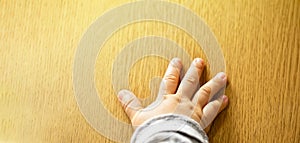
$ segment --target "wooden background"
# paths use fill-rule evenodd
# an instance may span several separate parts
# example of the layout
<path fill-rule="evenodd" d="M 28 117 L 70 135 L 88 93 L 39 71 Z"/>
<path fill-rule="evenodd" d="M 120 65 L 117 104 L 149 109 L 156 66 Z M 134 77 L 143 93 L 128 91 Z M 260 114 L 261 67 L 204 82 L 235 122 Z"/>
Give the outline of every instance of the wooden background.
<path fill-rule="evenodd" d="M 113 142 L 99 134 L 86 122 L 79 110 L 74 95 L 72 79 L 72 72 L 73 62 L 78 43 L 86 30 L 94 21 L 106 11 L 127 2 L 126 0 L 103 0 L 87 2 L 83 0 L 30 0 L 26 1 L 18 0 L 0 0 L 0 142 Z M 230 105 L 217 119 L 209 135 L 211 142 L 280 142 L 295 143 L 300 142 L 300 42 L 300 0 L 253 0 L 249 1 L 235 0 L 174 0 L 197 14 L 206 21 L 220 43 L 226 62 L 226 71 L 229 77 L 229 85 L 225 91 L 230 99 Z M 97 89 L 104 96 L 99 97 L 109 111 L 118 119 L 129 122 L 121 108 L 112 90 L 109 72 L 114 59 L 111 55 L 111 47 L 119 49 L 132 40 L 145 35 L 158 35 L 166 37 L 175 41 L 180 45 L 193 57 L 200 57 L 207 59 L 193 39 L 184 32 L 175 27 L 160 22 L 141 22 L 126 26 L 110 37 L 99 54 L 95 70 Z M 147 97 L 150 93 L 148 81 L 154 76 L 162 76 L 169 62 L 157 57 L 147 57 L 137 62 L 132 68 L 129 75 L 131 89 L 141 98 Z M 212 76 L 207 70 L 207 79 Z"/>

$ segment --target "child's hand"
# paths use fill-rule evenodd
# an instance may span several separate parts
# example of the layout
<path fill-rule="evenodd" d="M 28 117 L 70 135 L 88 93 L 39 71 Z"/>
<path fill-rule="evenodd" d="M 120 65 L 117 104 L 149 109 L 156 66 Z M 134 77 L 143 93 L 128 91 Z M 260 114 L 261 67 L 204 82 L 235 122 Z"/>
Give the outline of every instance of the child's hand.
<path fill-rule="evenodd" d="M 224 95 L 215 100 L 208 102 L 218 91 L 226 85 L 227 79 L 225 73 L 218 73 L 215 77 L 199 88 L 199 80 L 205 65 L 203 60 L 197 57 L 192 63 L 186 74 L 181 82 L 179 81 L 180 73 L 182 66 L 180 59 L 174 58 L 170 63 L 161 83 L 158 96 L 156 101 L 152 104 L 145 108 L 141 104 L 138 98 L 131 92 L 127 90 L 121 90 L 118 95 L 119 99 L 123 106 L 125 111 L 130 119 L 132 124 L 134 128 L 142 124 L 146 120 L 159 115 L 171 113 L 185 115 L 190 117 L 199 123 L 201 127 L 205 128 L 206 127 L 205 131 L 208 132 L 210 127 L 209 123 L 211 123 L 217 115 L 213 113 L 219 113 L 227 106 L 228 102 L 228 98 Z"/>

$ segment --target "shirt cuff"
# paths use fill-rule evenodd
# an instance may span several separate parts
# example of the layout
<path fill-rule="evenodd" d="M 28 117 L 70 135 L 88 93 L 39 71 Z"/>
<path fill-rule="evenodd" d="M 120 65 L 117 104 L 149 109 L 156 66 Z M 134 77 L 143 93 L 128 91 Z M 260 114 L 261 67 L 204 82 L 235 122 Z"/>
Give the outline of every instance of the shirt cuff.
<path fill-rule="evenodd" d="M 148 120 L 136 129 L 131 139 L 131 143 L 139 143 L 144 142 L 142 143 L 159 142 L 186 142 L 195 143 L 193 142 L 202 143 L 208 143 L 208 138 L 205 132 L 196 121 L 188 117 L 183 115 L 173 114 L 164 114 L 166 115 L 157 116 Z"/>

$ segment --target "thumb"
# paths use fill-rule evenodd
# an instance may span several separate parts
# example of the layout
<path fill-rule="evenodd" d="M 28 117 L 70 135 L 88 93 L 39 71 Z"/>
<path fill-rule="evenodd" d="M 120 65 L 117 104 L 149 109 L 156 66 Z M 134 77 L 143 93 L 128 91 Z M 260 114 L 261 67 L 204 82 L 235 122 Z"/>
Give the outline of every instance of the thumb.
<path fill-rule="evenodd" d="M 127 115 L 130 119 L 131 121 L 132 119 L 138 110 L 142 109 L 143 108 L 140 101 L 139 100 L 133 93 L 128 90 L 120 90 L 118 94 L 118 98 L 123 107 L 123 108 Z"/>

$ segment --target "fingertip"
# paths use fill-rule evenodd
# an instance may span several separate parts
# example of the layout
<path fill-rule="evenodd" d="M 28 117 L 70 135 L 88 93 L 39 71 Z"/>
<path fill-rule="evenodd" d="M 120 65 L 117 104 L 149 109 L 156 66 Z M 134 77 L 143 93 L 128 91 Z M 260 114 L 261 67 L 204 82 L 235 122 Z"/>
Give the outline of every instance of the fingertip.
<path fill-rule="evenodd" d="M 126 103 L 133 98 L 131 92 L 125 89 L 123 89 L 118 92 L 118 97 L 119 101 L 123 103 L 124 105 Z"/>
<path fill-rule="evenodd" d="M 172 59 L 170 63 L 177 67 L 177 68 L 181 69 L 183 66 L 181 59 L 177 57 L 176 57 Z"/>
<path fill-rule="evenodd" d="M 199 68 L 203 68 L 205 64 L 203 59 L 199 58 L 195 58 L 194 61 L 195 66 Z"/>
<path fill-rule="evenodd" d="M 223 72 L 219 72 L 216 76 L 220 79 L 225 79 L 226 78 L 226 74 Z"/>
<path fill-rule="evenodd" d="M 172 61 L 180 62 L 181 64 L 181 59 L 177 57 L 174 57 L 173 59 L 172 57 Z"/>
<path fill-rule="evenodd" d="M 222 96 L 223 102 L 228 103 L 228 99 L 229 100 L 227 96 L 225 95 Z"/>
<path fill-rule="evenodd" d="M 119 99 L 123 99 L 121 98 L 126 94 L 126 90 L 124 89 L 123 89 L 119 91 L 117 95 Z"/>

